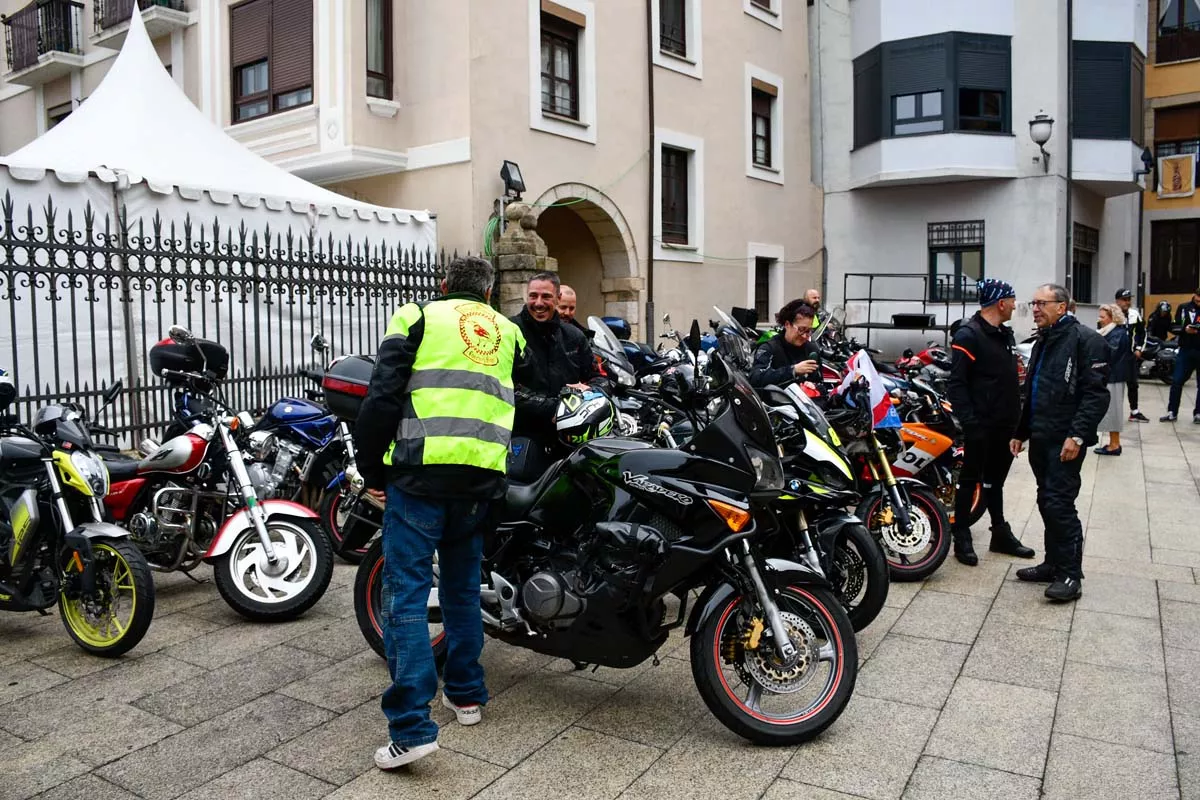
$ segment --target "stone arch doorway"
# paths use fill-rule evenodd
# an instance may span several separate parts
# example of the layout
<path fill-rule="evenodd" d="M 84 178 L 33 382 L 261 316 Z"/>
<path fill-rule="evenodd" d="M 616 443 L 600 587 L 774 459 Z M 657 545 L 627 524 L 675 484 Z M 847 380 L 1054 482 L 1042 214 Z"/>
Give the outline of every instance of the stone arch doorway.
<path fill-rule="evenodd" d="M 548 255 L 556 259 L 561 280 L 576 289 L 578 299 L 577 317 L 582 321 L 589 315 L 624 317 L 640 333 L 640 293 L 643 288 L 636 251 L 629 226 L 616 204 L 599 190 L 583 184 L 564 183 L 550 189 L 537 198 L 533 208 L 538 217 L 537 233 L 546 245 Z"/>

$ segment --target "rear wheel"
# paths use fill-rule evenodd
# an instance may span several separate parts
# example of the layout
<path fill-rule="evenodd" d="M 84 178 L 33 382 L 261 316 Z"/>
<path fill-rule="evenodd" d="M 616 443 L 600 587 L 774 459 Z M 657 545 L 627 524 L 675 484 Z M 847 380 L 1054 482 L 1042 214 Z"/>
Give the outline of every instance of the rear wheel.
<path fill-rule="evenodd" d="M 788 636 L 798 653 L 790 662 L 781 662 L 756 601 L 733 594 L 714 610 L 691 639 L 691 659 L 694 681 L 709 710 L 731 731 L 757 744 L 785 747 L 814 738 L 837 719 L 849 701 L 856 680 L 858 664 L 857 644 L 850 621 L 837 599 L 827 590 L 806 586 L 784 587 L 776 597 Z"/>
<path fill-rule="evenodd" d="M 900 525 L 900 517 L 883 485 L 878 485 L 859 505 L 856 515 L 863 520 L 871 534 L 881 545 L 888 563 L 891 579 L 900 582 L 924 580 L 941 566 L 949 553 L 951 541 L 949 520 L 941 504 L 933 493 L 925 487 L 907 484 L 897 486 L 902 499 L 906 500 L 911 524 L 906 532 Z"/>
<path fill-rule="evenodd" d="M 317 520 L 277 516 L 266 521 L 267 534 L 280 557 L 275 565 L 270 563 L 255 528 L 251 526 L 239 534 L 228 552 L 216 559 L 214 566 L 215 581 L 222 598 L 239 614 L 256 621 L 281 621 L 297 618 L 319 601 L 330 583 L 333 570 L 333 555 L 330 543 Z"/>
<path fill-rule="evenodd" d="M 386 658 L 383 627 L 383 561 L 382 540 L 377 539 L 367 550 L 357 569 L 354 592 L 356 617 L 360 630 L 370 647 L 382 658 Z M 434 585 L 428 609 L 430 641 L 438 674 L 442 672 L 447 654 L 447 643 L 442 625 L 440 608 L 436 604 L 437 571 L 435 554 Z"/>
<path fill-rule="evenodd" d="M 150 568 L 141 552 L 128 540 L 103 538 L 91 540 L 96 583 L 95 592 L 72 599 L 62 595 L 59 602 L 60 617 L 73 640 L 83 649 L 98 656 L 114 658 L 126 653 L 141 641 L 151 624 L 155 603 L 155 588 Z"/>
<path fill-rule="evenodd" d="M 357 500 L 345 491 L 334 489 L 326 492 L 321 501 L 319 512 L 322 525 L 329 536 L 333 548 L 339 557 L 350 563 L 357 564 L 361 562 L 368 549 L 367 545 L 353 549 L 346 549 L 343 544 L 351 526 L 370 524 L 367 520 L 376 520 L 374 524 L 379 528 L 382 524 L 382 513 L 365 503 Z M 359 515 L 367 519 L 358 519 Z"/>

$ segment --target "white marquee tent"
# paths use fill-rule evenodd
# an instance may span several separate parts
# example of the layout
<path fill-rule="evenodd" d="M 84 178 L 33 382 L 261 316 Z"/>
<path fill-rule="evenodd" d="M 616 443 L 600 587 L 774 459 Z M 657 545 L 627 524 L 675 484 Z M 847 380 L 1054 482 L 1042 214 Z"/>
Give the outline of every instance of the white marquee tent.
<path fill-rule="evenodd" d="M 378 207 L 347 198 L 301 179 L 261 158 L 208 120 L 175 83 L 158 58 L 135 3 L 126 41 L 100 86 L 68 118 L 20 150 L 0 158 L 0 207 L 15 209 L 13 228 L 46 226 L 45 209 L 55 208 L 55 229 L 63 231 L 69 213 L 76 231 L 82 227 L 86 208 L 99 220 L 124 214 L 134 235 L 140 230 L 149 233 L 157 219 L 165 236 L 181 240 L 186 219 L 194 231 L 219 225 L 222 231 L 271 231 L 272 247 L 310 237 L 378 259 L 381 253 L 425 252 L 437 249 L 436 220 L 431 212 Z M 143 336 L 129 336 L 130 330 L 157 337 L 173 322 L 178 311 L 143 302 L 124 312 L 70 294 L 26 290 L 23 304 L 0 303 L 0 338 L 17 331 L 15 343 L 0 342 L 0 365 L 16 370 L 22 388 L 35 382 L 31 363 L 39 362 L 42 385 L 52 372 L 74 373 L 73 389 L 90 374 L 106 380 L 129 375 L 126 353 L 136 354 L 146 345 Z M 295 305 L 285 312 L 279 303 L 261 308 L 256 326 L 271 325 L 277 337 L 298 337 L 301 331 L 324 330 L 336 349 L 339 343 L 338 309 L 328 302 L 310 308 L 299 321 Z M 73 355 L 64 338 L 65 319 L 89 320 L 94 314 L 93 330 L 112 332 L 113 341 Z M 232 308 L 206 296 L 203 282 L 196 282 L 194 304 L 213 304 L 211 320 L 226 338 L 253 337 L 256 331 L 229 317 Z M 0 267 L 44 260 L 49 252 L 20 247 L 0 252 Z M 97 266 L 112 267 L 110 256 L 91 255 Z M 259 363 L 258 368 L 283 369 L 287 365 Z M 73 370 L 59 367 L 74 357 Z M 75 336 L 86 333 L 76 321 Z"/>

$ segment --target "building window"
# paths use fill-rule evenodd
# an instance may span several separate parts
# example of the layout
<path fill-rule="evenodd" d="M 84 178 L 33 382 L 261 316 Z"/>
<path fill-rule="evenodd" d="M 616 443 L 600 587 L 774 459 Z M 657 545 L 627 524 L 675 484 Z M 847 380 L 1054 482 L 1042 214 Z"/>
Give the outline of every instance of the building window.
<path fill-rule="evenodd" d="M 1074 134 L 1080 139 L 1127 140 L 1140 144 L 1144 139 L 1144 58 L 1136 46 L 1130 43 L 1091 41 L 1077 41 L 1075 45 Z"/>
<path fill-rule="evenodd" d="M 64 120 L 73 112 L 73 104 L 69 102 L 54 107 L 47 110 L 47 129 L 51 129 Z"/>
<path fill-rule="evenodd" d="M 230 44 L 232 67 L 232 118 L 235 123 L 313 103 L 313 0 L 251 0 L 230 8 Z"/>
<path fill-rule="evenodd" d="M 690 153 L 685 150 L 664 146 L 661 155 L 662 189 L 662 239 L 663 243 L 687 245 L 689 241 L 689 167 Z"/>
<path fill-rule="evenodd" d="M 1200 219 L 1152 221 L 1151 226 L 1151 247 L 1150 294 L 1182 294 L 1194 292 L 1200 284 Z"/>
<path fill-rule="evenodd" d="M 944 131 L 944 123 L 942 117 L 942 91 L 917 94 L 900 95 L 892 98 L 893 132 L 896 136 Z"/>
<path fill-rule="evenodd" d="M 1072 275 L 1070 290 L 1072 297 L 1078 303 L 1090 304 L 1094 302 L 1094 268 L 1099 242 L 1099 230 L 1074 222 L 1073 229 Z"/>
<path fill-rule="evenodd" d="M 578 50 L 579 28 L 560 18 L 543 13 L 541 24 L 541 59 L 542 111 L 573 119 L 579 119 L 579 93 Z"/>
<path fill-rule="evenodd" d="M 1163 63 L 1200 58 L 1200 0 L 1159 0 L 1159 20 L 1157 34 L 1157 47 L 1156 62 Z"/>
<path fill-rule="evenodd" d="M 755 258 L 754 269 L 754 290 L 753 301 L 758 320 L 764 321 L 772 319 L 771 306 L 770 287 L 773 268 L 775 264 L 775 259 L 760 256 Z"/>
<path fill-rule="evenodd" d="M 1154 113 L 1154 147 L 1157 158 L 1179 155 L 1200 153 L 1200 105 L 1189 105 L 1157 109 Z"/>
<path fill-rule="evenodd" d="M 775 96 L 755 87 L 752 91 L 751 109 L 752 133 L 752 156 L 753 162 L 757 167 L 772 168 L 772 121 Z"/>
<path fill-rule="evenodd" d="M 393 31 L 392 0 L 367 0 L 366 41 L 366 64 L 367 68 L 366 91 L 369 97 L 391 100 L 393 95 Z"/>
<path fill-rule="evenodd" d="M 686 6 L 686 0 L 660 0 L 659 4 L 660 16 L 660 47 L 662 51 L 686 58 L 688 52 Z"/>
<path fill-rule="evenodd" d="M 958 129 L 962 131 L 990 132 L 999 133 L 1004 132 L 1005 108 L 1005 97 L 1004 92 L 973 89 L 959 89 L 959 118 Z"/>
<path fill-rule="evenodd" d="M 984 220 L 954 222 L 929 223 L 927 233 L 928 237 L 930 278 L 929 301 L 934 302 L 969 302 L 978 298 L 976 283 L 984 277 Z"/>

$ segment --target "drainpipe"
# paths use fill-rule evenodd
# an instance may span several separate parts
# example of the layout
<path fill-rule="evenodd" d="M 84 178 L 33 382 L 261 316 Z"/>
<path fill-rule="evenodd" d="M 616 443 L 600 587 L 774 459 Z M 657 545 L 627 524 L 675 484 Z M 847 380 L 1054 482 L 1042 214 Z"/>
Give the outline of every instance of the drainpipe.
<path fill-rule="evenodd" d="M 1069 292 L 1073 298 L 1075 293 L 1073 269 L 1073 172 L 1074 110 L 1073 104 L 1074 94 L 1074 79 L 1073 0 L 1067 0 L 1066 10 L 1067 16 L 1067 104 L 1066 145 L 1066 228 L 1065 241 L 1066 245 L 1064 274 Z"/>
<path fill-rule="evenodd" d="M 646 0 L 646 28 L 647 50 L 646 64 L 648 97 L 647 117 L 648 125 L 648 166 L 646 264 L 646 292 L 645 315 L 646 320 L 645 337 L 647 342 L 653 346 L 655 339 L 654 268 L 654 221 L 657 211 L 654 200 L 656 175 L 654 156 L 655 152 L 655 79 L 653 56 L 655 43 L 653 25 L 652 4 L 658 0 Z"/>

